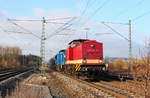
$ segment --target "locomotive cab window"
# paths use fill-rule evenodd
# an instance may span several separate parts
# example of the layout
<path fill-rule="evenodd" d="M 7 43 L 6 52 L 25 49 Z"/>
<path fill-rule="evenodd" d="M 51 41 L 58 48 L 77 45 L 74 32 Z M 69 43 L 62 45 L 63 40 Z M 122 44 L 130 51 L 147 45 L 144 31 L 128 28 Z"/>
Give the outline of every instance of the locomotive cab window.
<path fill-rule="evenodd" d="M 79 42 L 72 42 L 70 45 L 70 47 L 75 47 L 79 45 L 81 43 Z"/>

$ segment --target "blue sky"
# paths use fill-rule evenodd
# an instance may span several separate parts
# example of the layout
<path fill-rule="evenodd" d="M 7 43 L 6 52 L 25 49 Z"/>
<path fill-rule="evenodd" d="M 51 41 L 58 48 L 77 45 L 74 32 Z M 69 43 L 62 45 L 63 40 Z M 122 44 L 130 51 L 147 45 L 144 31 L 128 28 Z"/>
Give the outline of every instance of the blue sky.
<path fill-rule="evenodd" d="M 149 27 L 150 23 L 149 24 L 150 12 L 150 1 L 148 0 L 89 0 L 89 5 L 87 9 L 81 19 L 82 20 L 83 19 L 84 20 L 89 19 L 90 21 L 89 25 L 85 25 L 84 27 L 88 26 L 90 28 L 91 32 L 103 32 L 100 26 L 102 26 L 101 25 L 94 27 L 95 26 L 90 26 L 90 23 L 95 24 L 93 23 L 97 24 L 103 21 L 123 22 L 124 23 L 128 22 L 129 19 L 133 20 L 133 19 L 146 13 L 144 16 L 132 22 L 133 41 L 137 44 L 139 45 L 143 45 L 145 40 L 145 38 L 149 38 L 150 36 L 150 31 Z M 67 16 L 79 16 L 83 12 L 87 5 L 88 0 L 0 0 L 0 11 L 10 18 L 19 18 L 26 17 L 32 19 L 38 19 L 42 17 L 42 15 L 45 16 L 61 16 L 64 12 L 66 17 Z M 121 28 L 120 29 L 120 25 L 112 25 L 115 29 L 122 33 L 126 37 L 128 32 L 127 33 L 128 27 L 126 26 L 121 26 Z M 98 7 L 103 7 L 95 13 L 94 12 Z M 118 35 L 116 39 L 123 40 Z M 81 29 L 79 28 L 73 27 L 73 29 Z M 110 30 L 109 29 L 105 27 L 102 28 Z M 102 6 L 105 1 L 107 3 L 105 4 Z M 81 25 L 80 23 L 76 25 Z M 32 31 L 31 27 L 29 29 Z M 27 28 L 28 30 L 28 27 L 24 27 Z M 107 38 L 106 35 L 105 38 Z M 95 37 L 91 38 L 92 39 Z"/>

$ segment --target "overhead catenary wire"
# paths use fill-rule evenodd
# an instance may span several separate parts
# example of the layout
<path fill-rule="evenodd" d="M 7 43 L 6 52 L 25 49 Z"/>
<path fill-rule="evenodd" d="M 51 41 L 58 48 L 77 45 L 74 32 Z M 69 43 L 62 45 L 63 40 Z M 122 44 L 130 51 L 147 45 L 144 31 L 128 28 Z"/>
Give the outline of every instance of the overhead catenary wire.
<path fill-rule="evenodd" d="M 23 30 L 30 33 L 31 34 L 36 37 L 40 39 L 41 38 L 32 32 L 28 30 L 16 23 L 9 20 L 11 23 Z"/>
<path fill-rule="evenodd" d="M 72 24 L 70 24 L 72 21 L 76 19 L 76 17 L 73 17 L 73 18 L 61 26 L 51 34 L 52 35 L 47 36 L 47 39 L 55 35 L 56 34 L 57 34 L 62 31 L 63 31 L 68 28 L 72 26 Z"/>
<path fill-rule="evenodd" d="M 32 32 L 26 29 L 18 24 L 14 22 L 12 22 L 14 21 L 5 16 L 8 21 L 14 25 L 25 31 L 30 33 L 31 35 L 35 36 L 35 37 L 40 39 L 41 38 Z"/>
<path fill-rule="evenodd" d="M 76 19 L 76 17 L 72 17 L 72 19 L 71 19 L 67 22 L 65 23 L 56 30 L 56 31 L 59 30 L 68 25 L 73 25 L 69 23 L 73 22 L 72 21 Z"/>
<path fill-rule="evenodd" d="M 47 39 L 48 39 L 54 36 L 59 33 L 72 26 L 72 24 L 68 25 L 67 26 L 60 29 L 56 31 L 47 37 Z"/>
<path fill-rule="evenodd" d="M 47 23 L 58 24 L 65 24 L 67 23 L 59 22 L 45 22 Z M 69 25 L 69 24 L 68 23 L 68 25 Z"/>
<path fill-rule="evenodd" d="M 115 22 L 106 22 L 102 21 L 101 23 L 112 24 L 117 24 L 124 25 L 128 25 L 128 23 Z"/>
<path fill-rule="evenodd" d="M 90 1 L 92 0 L 88 0 L 86 3 L 86 5 L 84 9 L 83 8 L 83 12 L 82 10 L 81 12 L 76 20 L 73 24 L 75 24 L 81 21 L 82 17 L 83 15 L 84 17 L 84 15 L 91 6 L 90 5 Z"/>
<path fill-rule="evenodd" d="M 95 35 L 103 35 L 110 34 L 114 34 L 112 33 L 95 33 Z"/>
<path fill-rule="evenodd" d="M 32 32 L 28 30 L 16 23 L 12 21 L 11 22 L 11 18 L 10 20 L 7 16 L 3 15 L 6 19 L 7 21 L 14 25 L 27 32 L 28 32 L 34 36 L 38 38 L 41 38 Z M 5 30 L 6 32 L 8 31 L 6 30 Z M 20 33 L 21 33 L 21 32 L 17 32 Z M 23 33 L 24 32 L 22 32 L 22 33 Z"/>
<path fill-rule="evenodd" d="M 95 11 L 87 18 L 87 21 L 85 21 L 84 23 L 82 23 L 80 27 L 82 27 L 88 23 L 90 19 L 92 19 L 104 6 L 108 4 L 110 0 L 105 0 L 97 9 L 95 9 Z M 79 20 L 76 20 L 75 23 L 73 23 L 74 24 L 80 21 L 81 16 L 83 16 L 89 7 L 88 7 L 90 5 L 90 1 L 88 0 L 86 5 L 87 7 L 86 6 L 82 13 L 80 15 L 82 15 L 79 17 Z M 72 27 L 73 25 L 69 27 Z M 94 1 L 95 2 L 95 1 Z M 93 4 L 93 3 L 92 3 Z M 91 6 L 90 7 L 91 7 Z M 69 29 L 68 29 L 69 30 Z M 75 31 L 75 30 L 74 31 Z"/>
<path fill-rule="evenodd" d="M 111 0 L 106 0 L 96 9 L 95 10 L 91 15 L 91 16 L 88 17 L 86 22 L 85 22 L 81 25 L 86 25 L 89 21 L 90 19 L 94 18 L 94 17 L 104 6 L 108 4 Z"/>
<path fill-rule="evenodd" d="M 0 25 L 0 29 L 4 32 L 5 32 L 9 35 L 11 33 L 13 33 L 17 31 L 9 31 L 4 28 L 1 26 Z M 16 39 L 14 36 L 13 39 L 17 40 L 19 39 Z M 18 33 L 22 33 L 23 32 L 16 32 Z M 25 33 L 24 32 L 24 34 L 25 34 Z"/>
<path fill-rule="evenodd" d="M 38 38 L 41 40 L 41 44 L 40 47 L 41 45 L 40 49 L 41 59 L 42 57 L 41 65 L 44 66 L 45 64 L 45 40 L 47 40 L 47 38 L 45 36 L 45 25 L 46 23 L 50 23 L 52 21 L 48 22 L 50 21 L 46 19 L 45 18 L 44 16 L 42 20 L 40 20 L 42 23 L 42 33 L 41 37 Z M 68 23 L 64 23 L 66 24 L 63 24 L 63 26 L 68 25 Z M 25 21 L 29 21 L 27 20 L 22 20 Z M 16 25 L 16 24 L 15 23 L 15 25 Z M 23 29 L 23 28 L 22 27 L 22 29 Z M 24 30 L 25 30 L 25 29 L 24 28 Z"/>
<path fill-rule="evenodd" d="M 16 19 L 11 19 L 7 18 L 8 20 L 17 21 L 43 21 L 40 19 L 18 19 L 20 20 Z M 58 18 L 46 19 L 47 21 L 50 20 L 50 21 L 55 20 L 64 20 L 74 18 L 72 17 L 66 17 L 62 18 Z"/>
<path fill-rule="evenodd" d="M 12 21 L 41 21 L 43 20 L 38 20 L 34 19 L 36 20 L 32 20 L 28 19 L 30 20 L 26 19 L 28 20 L 23 20 L 11 19 L 7 18 L 8 20 L 9 21 L 13 24 L 25 31 L 28 32 L 34 36 L 40 39 L 41 39 L 41 38 L 32 32 L 26 29 L 18 24 Z M 59 18 L 47 19 L 50 20 L 57 20 L 66 19 L 75 18 L 73 17 L 67 17 L 63 18 Z M 47 21 L 49 22 L 45 22 L 47 23 L 60 24 L 65 24 L 67 23 L 54 22 L 53 22 Z M 68 23 L 68 25 L 69 25 L 69 24 Z"/>
<path fill-rule="evenodd" d="M 41 21 L 44 24 L 42 25 L 42 34 L 41 37 L 38 36 L 29 30 L 12 21 L 17 21 L 17 19 L 9 19 L 8 17 L 7 20 L 12 24 L 18 27 L 24 31 L 29 32 L 31 34 L 39 38 L 41 40 L 41 50 L 40 50 L 41 52 L 40 53 L 41 53 L 41 56 L 42 58 L 45 58 L 45 56 L 42 55 L 45 55 L 45 40 L 46 40 L 46 38 L 44 34 L 45 34 L 45 23 L 55 23 L 55 24 L 58 24 L 58 22 L 55 21 L 49 21 L 50 19 L 47 20 L 47 19 L 45 19 L 44 16 L 42 20 L 33 20 L 33 21 Z M 58 30 L 56 30 L 56 32 L 54 32 L 55 34 L 51 35 L 54 36 L 57 33 L 61 32 L 62 31 L 71 26 L 72 24 L 69 24 L 73 19 L 75 19 L 76 17 L 71 17 L 69 20 L 71 21 L 68 21 L 67 23 L 59 23 L 59 24 L 63 24 L 62 26 L 60 26 Z M 32 21 L 32 20 L 26 20 L 24 19 L 24 20 L 22 19 L 22 20 L 18 20 L 18 21 Z M 46 65 L 42 62 L 42 65 Z M 15 33 L 20 33 L 20 32 L 15 32 Z M 44 59 L 42 61 L 46 61 Z M 58 19 L 58 18 L 55 18 L 55 19 Z M 59 19 L 62 19 L 62 18 L 59 18 Z M 63 18 L 63 19 L 66 19 L 66 18 Z M 67 18 L 68 19 L 68 18 Z M 70 19 L 71 19 L 71 20 Z M 22 33 L 22 32 L 21 32 Z M 43 37 L 44 36 L 44 37 Z M 44 54 L 43 53 L 44 53 Z"/>
<path fill-rule="evenodd" d="M 131 8 L 127 8 L 121 11 L 116 15 L 113 17 L 117 18 L 130 11 L 134 10 L 133 9 L 134 8 L 135 9 L 136 8 L 143 3 L 144 3 L 145 0 L 140 0 L 132 6 L 132 8 L 132 10 L 131 9 Z"/>
<path fill-rule="evenodd" d="M 47 19 L 45 20 L 61 20 L 68 19 L 77 18 L 74 16 L 75 17 L 71 16 L 69 17 L 59 18 Z"/>
<path fill-rule="evenodd" d="M 91 16 L 93 17 L 93 16 L 97 14 L 97 12 L 98 12 L 107 4 L 108 4 L 110 0 L 105 0 L 102 4 L 102 5 L 97 8 Z"/>
<path fill-rule="evenodd" d="M 86 12 L 89 7 L 90 1 L 92 0 L 88 0 L 86 5 L 84 9 L 81 13 L 79 17 L 79 18 L 82 17 Z M 79 20 L 80 20 L 81 19 L 79 19 Z"/>
<path fill-rule="evenodd" d="M 5 30 L 5 32 L 16 33 L 20 33 L 27 34 L 31 34 L 29 33 L 23 32 L 17 31 L 17 32 L 15 31 L 11 31 Z"/>
<path fill-rule="evenodd" d="M 146 16 L 150 14 L 150 11 L 146 12 L 132 19 L 134 21 L 135 21 Z"/>
<path fill-rule="evenodd" d="M 129 39 L 125 37 L 117 31 L 110 26 L 104 23 L 101 24 L 103 24 L 110 29 L 121 37 L 128 41 L 129 41 Z"/>
<path fill-rule="evenodd" d="M 96 8 L 93 14 L 91 14 L 91 16 L 95 15 L 99 10 L 103 8 L 110 0 L 105 0 L 97 9 Z M 85 13 L 92 5 L 90 5 L 90 3 L 92 4 L 94 4 L 95 1 L 93 0 L 94 2 L 89 2 L 92 1 L 92 0 L 88 0 L 85 8 L 81 14 L 82 17 Z M 98 3 L 99 3 L 99 2 Z"/>
<path fill-rule="evenodd" d="M 10 34 L 11 32 L 14 33 L 20 33 L 27 34 L 31 34 L 29 33 L 22 32 L 16 31 L 18 32 L 14 31 L 11 31 L 7 30 L 1 26 L 0 27 L 0 28 L 2 31 Z"/>
<path fill-rule="evenodd" d="M 89 6 L 91 0 L 88 0 L 85 8 L 81 14 L 81 16 L 84 15 L 84 14 L 87 10 Z"/>
<path fill-rule="evenodd" d="M 109 3 L 110 0 L 106 0 L 96 9 L 95 10 L 91 15 L 92 16 L 90 16 L 86 19 L 88 20 L 81 24 L 83 25 L 80 27 L 82 27 L 88 23 L 90 19 L 92 19 L 104 6 Z M 75 21 L 75 23 L 72 23 L 74 24 L 80 21 L 77 21 L 79 20 Z M 87 7 L 89 5 L 87 1 Z M 84 10 L 81 14 L 81 16 L 83 12 L 84 14 Z M 81 18 L 80 16 L 79 19 Z M 73 26 L 74 25 L 72 25 L 72 26 Z M 70 25 L 70 27 L 71 27 L 71 26 Z"/>
<path fill-rule="evenodd" d="M 56 32 L 57 33 L 58 33 L 64 30 L 72 25 L 73 24 L 68 24 L 76 18 L 77 17 L 66 17 L 64 18 L 55 18 L 46 20 L 45 23 L 50 23 L 59 24 L 63 24 L 63 25 L 59 27 L 54 33 Z M 40 40 L 41 38 L 40 37 L 36 35 L 32 32 L 24 28 L 18 24 L 12 21 L 43 21 L 41 20 L 30 20 L 26 19 L 28 20 L 23 20 L 11 19 L 7 18 L 7 20 L 16 26 L 27 32 L 29 32 L 29 34 L 31 34 L 39 38 Z M 62 19 L 70 19 L 71 18 L 71 20 L 65 23 L 55 22 L 47 21 L 50 20 L 55 20 L 59 19 L 57 20 Z M 21 32 L 16 32 L 19 33 Z M 53 33 L 52 35 L 54 35 Z M 65 28 L 65 26 L 66 26 L 66 27 Z M 10 32 L 10 31 L 9 30 L 9 32 Z"/>

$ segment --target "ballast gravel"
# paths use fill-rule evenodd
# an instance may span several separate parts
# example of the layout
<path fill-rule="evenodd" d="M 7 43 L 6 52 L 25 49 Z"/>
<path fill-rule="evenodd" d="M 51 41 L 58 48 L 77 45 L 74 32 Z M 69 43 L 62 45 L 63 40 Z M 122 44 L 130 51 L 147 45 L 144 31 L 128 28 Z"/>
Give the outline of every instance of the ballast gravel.
<path fill-rule="evenodd" d="M 43 75 L 39 74 L 36 74 L 32 76 L 26 80 L 22 83 L 21 84 L 15 91 L 12 95 L 14 96 L 8 97 L 6 98 L 115 98 L 110 95 L 107 94 L 102 91 L 98 90 L 95 88 L 91 87 L 86 84 L 80 82 L 60 73 L 56 72 L 51 72 Z"/>
<path fill-rule="evenodd" d="M 63 98 L 61 97 L 66 98 L 116 98 L 114 97 L 94 88 L 82 83 L 78 82 L 78 81 L 68 77 L 62 74 L 55 72 L 54 72 L 50 74 L 49 77 L 49 86 L 51 87 L 49 87 L 52 94 L 55 98 Z"/>

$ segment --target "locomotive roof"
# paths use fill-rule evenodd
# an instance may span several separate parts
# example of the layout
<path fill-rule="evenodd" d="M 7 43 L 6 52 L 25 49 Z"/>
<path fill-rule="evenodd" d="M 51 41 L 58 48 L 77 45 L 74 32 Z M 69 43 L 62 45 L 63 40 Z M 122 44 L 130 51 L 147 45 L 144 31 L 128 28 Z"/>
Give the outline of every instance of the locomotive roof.
<path fill-rule="evenodd" d="M 73 42 L 79 42 L 88 41 L 88 39 L 77 39 L 72 41 L 68 44 L 71 44 Z"/>
<path fill-rule="evenodd" d="M 62 52 L 66 52 L 66 50 L 64 49 L 62 50 L 60 50 L 59 53 Z"/>

